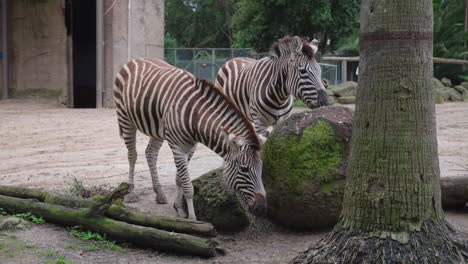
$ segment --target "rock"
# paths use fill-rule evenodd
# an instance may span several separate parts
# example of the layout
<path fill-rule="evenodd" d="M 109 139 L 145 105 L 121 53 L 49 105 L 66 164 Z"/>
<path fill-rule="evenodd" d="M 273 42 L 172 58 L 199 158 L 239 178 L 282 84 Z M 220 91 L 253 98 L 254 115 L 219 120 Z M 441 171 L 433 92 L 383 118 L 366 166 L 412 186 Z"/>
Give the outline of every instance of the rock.
<path fill-rule="evenodd" d="M 449 88 L 443 87 L 443 89 L 435 89 L 435 102 L 438 103 L 442 103 L 448 101 L 450 97 L 450 93 L 448 89 Z"/>
<path fill-rule="evenodd" d="M 460 93 L 461 95 L 465 97 L 465 96 L 468 91 L 468 89 L 460 85 L 456 85 L 458 86 L 454 86 L 454 89 Z"/>
<path fill-rule="evenodd" d="M 13 216 L 9 216 L 11 217 L 7 217 L 0 220 L 0 230 L 9 230 L 22 229 L 20 230 L 28 229 L 31 227 L 31 223 L 21 218 L 20 218 Z"/>
<path fill-rule="evenodd" d="M 452 87 L 452 83 L 451 80 L 445 77 L 444 76 L 441 80 L 441 82 L 444 86 L 448 87 Z"/>
<path fill-rule="evenodd" d="M 331 86 L 330 89 L 334 94 L 334 95 L 338 97 L 349 96 L 355 96 L 356 94 L 357 87 L 357 83 L 352 81 L 346 81 L 348 82 L 344 82 L 335 86 Z"/>
<path fill-rule="evenodd" d="M 332 90 L 328 89 L 326 89 L 327 94 L 330 96 L 334 96 L 334 92 Z"/>
<path fill-rule="evenodd" d="M 461 82 L 463 83 L 459 84 L 468 90 L 468 82 Z"/>
<path fill-rule="evenodd" d="M 354 96 L 346 96 L 338 98 L 338 103 L 343 104 L 354 104 L 356 100 L 356 97 Z"/>
<path fill-rule="evenodd" d="M 445 87 L 437 78 L 433 78 L 433 83 L 435 91 L 436 90 L 444 90 L 445 88 Z"/>
<path fill-rule="evenodd" d="M 223 185 L 223 178 L 222 168 L 218 168 L 203 175 L 193 181 L 194 191 L 194 206 L 197 217 L 197 220 L 209 222 L 215 226 L 217 230 L 231 232 L 239 231 L 247 227 L 250 223 L 246 213 L 240 203 L 235 194 L 229 191 L 226 191 Z"/>
<path fill-rule="evenodd" d="M 298 229 L 309 229 L 333 226 L 337 221 L 341 210 L 342 196 L 344 192 L 345 176 L 351 131 L 352 112 L 349 108 L 340 106 L 329 106 L 294 114 L 282 122 L 273 130 L 264 146 L 262 151 L 263 165 L 263 177 L 268 199 L 268 215 L 276 222 L 287 227 Z"/>
<path fill-rule="evenodd" d="M 449 90 L 449 96 L 450 94 L 449 99 L 451 101 L 464 101 L 464 99 L 463 95 L 462 95 L 456 90 L 452 88 L 450 89 Z"/>

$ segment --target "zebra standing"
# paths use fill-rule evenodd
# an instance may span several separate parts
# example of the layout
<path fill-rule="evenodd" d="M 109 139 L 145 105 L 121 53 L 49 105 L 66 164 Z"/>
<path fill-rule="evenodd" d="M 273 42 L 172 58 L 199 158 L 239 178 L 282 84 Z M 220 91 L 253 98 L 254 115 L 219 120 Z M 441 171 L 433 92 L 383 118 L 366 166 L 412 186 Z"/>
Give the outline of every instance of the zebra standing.
<path fill-rule="evenodd" d="M 116 76 L 114 90 L 114 97 L 117 109 L 118 122 L 121 136 L 124 140 L 128 150 L 129 170 L 129 180 L 132 192 L 134 185 L 134 168 L 137 156 L 136 147 L 136 131 L 138 130 L 150 137 L 146 151 L 146 155 L 153 183 L 153 188 L 157 195 L 156 202 L 167 203 L 158 178 L 156 163 L 159 150 L 164 140 L 167 141 L 173 153 L 177 169 L 176 182 L 179 191 L 174 206 L 179 217 L 187 217 L 187 213 L 183 208 L 183 198 L 187 201 L 188 217 L 196 220 L 193 204 L 193 188 L 188 172 L 188 164 L 198 142 L 202 143 L 225 159 L 224 180 L 228 187 L 235 190 L 241 199 L 254 214 L 263 214 L 266 210 L 266 196 L 261 176 L 262 163 L 259 151 L 261 144 L 251 124 L 232 102 L 208 81 L 197 79 L 190 73 L 172 66 L 163 61 L 154 59 L 135 59 L 124 65 Z"/>
<path fill-rule="evenodd" d="M 329 97 L 321 80 L 321 68 L 315 59 L 315 55 L 318 49 L 316 39 L 310 43 L 296 36 L 297 37 L 286 37 L 273 44 L 271 48 L 270 56 L 259 60 L 247 58 L 234 58 L 225 63 L 218 72 L 215 86 L 223 92 L 227 97 L 231 98 L 238 108 L 246 115 L 249 120 L 254 122 L 256 132 L 263 135 L 267 135 L 267 129 L 288 116 L 294 106 L 294 97 L 298 98 L 304 102 L 307 107 L 312 108 L 329 105 L 331 103 Z"/>

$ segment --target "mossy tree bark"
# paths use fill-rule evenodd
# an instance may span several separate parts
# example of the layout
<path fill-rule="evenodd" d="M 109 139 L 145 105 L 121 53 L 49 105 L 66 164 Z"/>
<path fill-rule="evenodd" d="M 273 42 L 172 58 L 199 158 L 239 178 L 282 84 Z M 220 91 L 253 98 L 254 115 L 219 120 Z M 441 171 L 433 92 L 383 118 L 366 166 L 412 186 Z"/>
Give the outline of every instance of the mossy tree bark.
<path fill-rule="evenodd" d="M 468 258 L 467 242 L 461 240 L 455 230 L 445 221 L 441 206 L 440 173 L 437 148 L 435 113 L 432 78 L 433 74 L 432 53 L 432 0 L 397 0 L 391 1 L 361 0 L 361 18 L 359 86 L 353 128 L 347 181 L 340 220 L 331 233 L 323 240 L 295 258 L 293 263 L 464 263 Z"/>

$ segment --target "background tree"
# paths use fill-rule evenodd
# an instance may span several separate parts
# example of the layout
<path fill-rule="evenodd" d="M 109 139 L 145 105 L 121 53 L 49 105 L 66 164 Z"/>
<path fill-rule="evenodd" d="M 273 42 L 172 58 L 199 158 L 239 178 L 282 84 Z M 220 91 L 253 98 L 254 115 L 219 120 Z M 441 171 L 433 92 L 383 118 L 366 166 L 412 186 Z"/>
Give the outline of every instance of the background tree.
<path fill-rule="evenodd" d="M 165 0 L 165 31 L 166 35 L 173 39 L 178 47 L 231 47 L 233 40 L 231 22 L 231 18 L 234 12 L 234 6 L 237 0 Z"/>
<path fill-rule="evenodd" d="M 465 11 L 465 0 L 434 0 L 434 56 L 437 57 L 461 59 L 465 59 L 468 52 L 466 44 L 468 41 L 468 32 L 464 30 Z M 468 68 L 464 68 L 460 65 L 442 64 L 435 64 L 435 76 L 438 78 L 447 77 L 456 83 L 463 81 L 468 81 Z"/>
<path fill-rule="evenodd" d="M 358 24 L 356 17 L 357 11 L 359 7 L 359 0 L 310 0 L 306 1 L 302 0 L 242 0 L 237 5 L 237 9 L 233 17 L 234 39 L 234 46 L 239 47 L 252 47 L 258 51 L 267 51 L 274 41 L 287 35 L 293 35 L 306 36 L 312 38 L 316 38 L 320 40 L 320 50 L 325 54 L 327 47 L 327 41 L 331 40 L 329 48 L 334 49 L 340 40 L 347 37 Z"/>
<path fill-rule="evenodd" d="M 432 43 L 433 13 L 431 0 L 404 0 L 384 1 L 362 0 L 361 9 L 360 44 L 360 70 L 356 109 L 353 121 L 353 131 L 346 187 L 341 215 L 338 223 L 325 239 L 296 257 L 293 263 L 465 263 L 468 259 L 467 242 L 460 239 L 457 233 L 445 220 L 441 206 L 441 197 L 439 181 L 440 173 L 437 146 L 434 99 L 432 82 L 433 68 L 432 60 L 433 48 Z"/>

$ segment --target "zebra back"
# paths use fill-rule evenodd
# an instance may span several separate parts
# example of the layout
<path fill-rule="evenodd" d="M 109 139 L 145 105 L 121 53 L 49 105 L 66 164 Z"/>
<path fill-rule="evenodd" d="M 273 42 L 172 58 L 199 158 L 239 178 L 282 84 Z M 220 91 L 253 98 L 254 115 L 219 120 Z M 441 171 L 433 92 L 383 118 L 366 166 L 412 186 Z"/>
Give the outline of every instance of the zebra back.
<path fill-rule="evenodd" d="M 229 152 L 230 146 L 223 137 L 223 129 L 242 138 L 255 149 L 260 149 L 260 142 L 251 124 L 247 119 L 236 107 L 234 103 L 208 81 L 195 78 L 192 74 L 172 66 L 163 61 L 154 59 L 135 59 L 124 65 L 117 75 L 115 81 L 114 96 L 119 120 L 121 135 L 126 128 L 134 127 L 148 136 L 182 145 L 189 145 L 199 141 L 223 157 Z"/>

